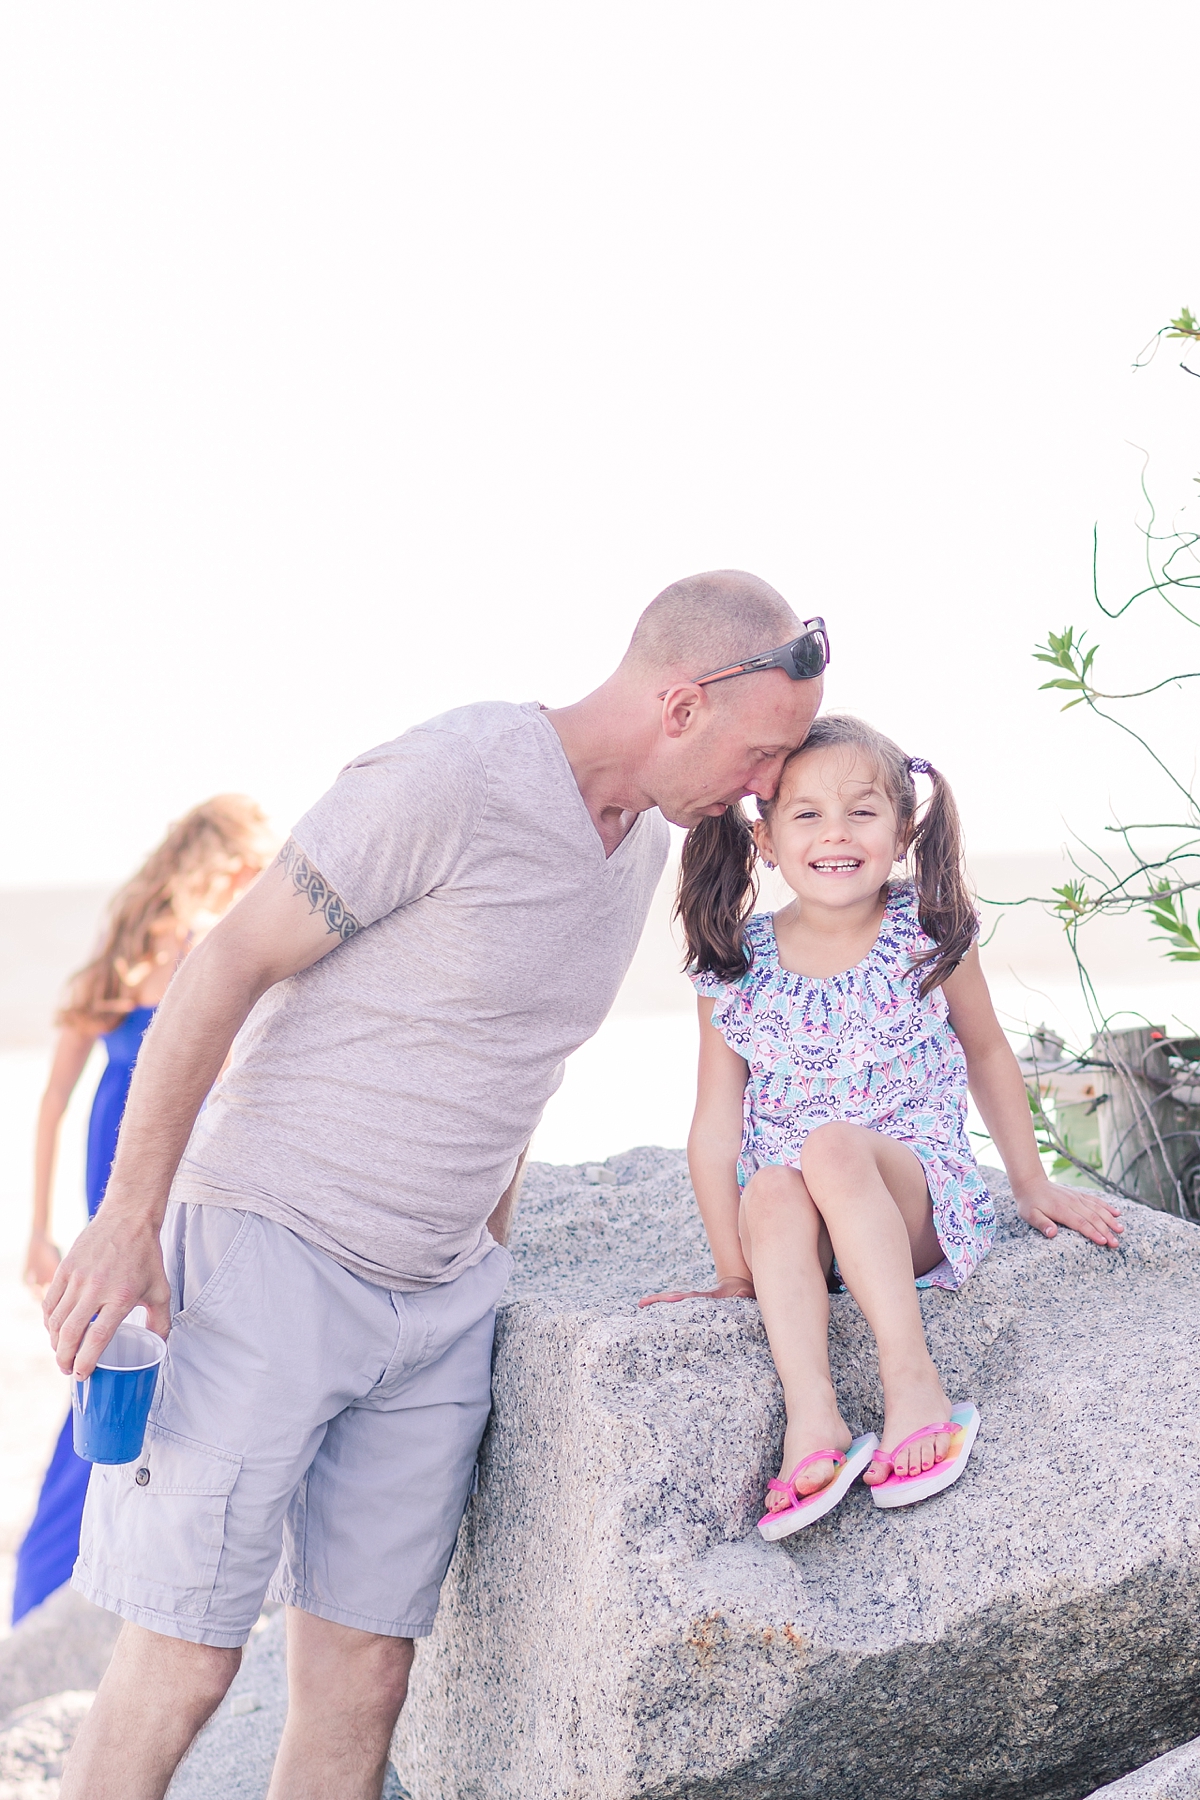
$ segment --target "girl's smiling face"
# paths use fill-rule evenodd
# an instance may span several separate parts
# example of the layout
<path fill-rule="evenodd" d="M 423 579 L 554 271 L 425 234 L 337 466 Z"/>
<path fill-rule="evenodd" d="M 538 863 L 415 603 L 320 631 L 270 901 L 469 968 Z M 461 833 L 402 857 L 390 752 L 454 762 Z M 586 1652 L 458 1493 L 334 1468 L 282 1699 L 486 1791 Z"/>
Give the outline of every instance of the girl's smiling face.
<path fill-rule="evenodd" d="M 767 818 L 754 824 L 759 853 L 779 867 L 784 879 L 800 899 L 838 908 L 876 897 L 905 848 L 899 839 L 896 811 L 872 759 L 847 744 L 799 753 L 788 761 Z"/>

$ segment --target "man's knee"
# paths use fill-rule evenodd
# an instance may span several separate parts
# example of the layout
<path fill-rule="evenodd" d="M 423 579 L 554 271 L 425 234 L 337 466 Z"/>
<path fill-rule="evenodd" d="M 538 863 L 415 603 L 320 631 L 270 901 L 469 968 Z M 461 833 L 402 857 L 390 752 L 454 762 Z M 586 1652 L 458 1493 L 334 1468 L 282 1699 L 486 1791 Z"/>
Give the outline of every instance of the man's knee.
<path fill-rule="evenodd" d="M 304 1710 L 352 1707 L 357 1710 L 398 1712 L 405 1698 L 415 1647 L 412 1639 L 373 1633 L 318 1618 L 297 1609 L 289 1609 L 288 1624 L 289 1692 Z"/>
<path fill-rule="evenodd" d="M 221 1703 L 240 1666 L 243 1650 L 204 1645 L 168 1636 L 126 1621 L 123 1626 L 109 1666 L 109 1679 L 130 1682 L 146 1696 L 159 1691 L 177 1696 L 180 1705 L 205 1717 Z"/>

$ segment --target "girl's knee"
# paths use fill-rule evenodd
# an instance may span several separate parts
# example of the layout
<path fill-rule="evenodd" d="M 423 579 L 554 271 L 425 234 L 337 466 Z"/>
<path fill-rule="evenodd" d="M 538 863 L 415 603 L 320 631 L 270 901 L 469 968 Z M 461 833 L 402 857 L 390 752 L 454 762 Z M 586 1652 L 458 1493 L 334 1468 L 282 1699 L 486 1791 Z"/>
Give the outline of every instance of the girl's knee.
<path fill-rule="evenodd" d="M 753 1175 L 743 1191 L 742 1206 L 744 1215 L 751 1219 L 769 1214 L 781 1207 L 811 1206 L 811 1199 L 800 1171 L 781 1165 L 763 1165 Z"/>
<path fill-rule="evenodd" d="M 806 1173 L 818 1178 L 824 1173 L 844 1171 L 847 1167 L 874 1162 L 873 1139 L 878 1135 L 869 1128 L 838 1121 L 832 1121 L 815 1128 L 805 1139 L 801 1153 L 802 1166 Z"/>

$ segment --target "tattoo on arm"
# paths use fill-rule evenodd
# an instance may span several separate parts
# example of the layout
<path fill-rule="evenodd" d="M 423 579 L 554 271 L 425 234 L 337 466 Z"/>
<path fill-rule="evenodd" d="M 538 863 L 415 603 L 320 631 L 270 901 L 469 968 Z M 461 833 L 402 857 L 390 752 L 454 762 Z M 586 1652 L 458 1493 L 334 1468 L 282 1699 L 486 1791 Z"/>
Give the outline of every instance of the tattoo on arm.
<path fill-rule="evenodd" d="M 321 913 L 329 932 L 346 941 L 358 933 L 362 926 L 290 837 L 280 852 L 277 860 L 285 872 L 290 873 L 295 891 L 309 901 L 310 913 Z"/>

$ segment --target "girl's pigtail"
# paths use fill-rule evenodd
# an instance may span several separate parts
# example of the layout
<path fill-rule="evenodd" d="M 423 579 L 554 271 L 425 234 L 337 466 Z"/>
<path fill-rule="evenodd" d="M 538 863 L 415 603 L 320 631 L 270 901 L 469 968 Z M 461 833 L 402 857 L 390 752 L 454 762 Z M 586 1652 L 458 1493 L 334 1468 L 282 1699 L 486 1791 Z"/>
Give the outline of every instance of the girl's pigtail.
<path fill-rule="evenodd" d="M 727 982 L 739 979 L 752 961 L 745 942 L 744 927 L 757 895 L 756 852 L 753 835 L 740 805 L 734 804 L 717 816 L 707 817 L 687 832 L 683 848 L 675 915 L 682 923 L 687 949 L 686 971 L 691 974 L 708 972 Z"/>
<path fill-rule="evenodd" d="M 919 923 L 935 947 L 918 960 L 926 966 L 919 990 L 922 998 L 944 982 L 967 954 L 978 933 L 978 921 L 964 874 L 962 834 L 958 811 L 949 786 L 936 769 L 924 768 L 932 783 L 932 798 L 913 832 L 912 850 Z"/>

